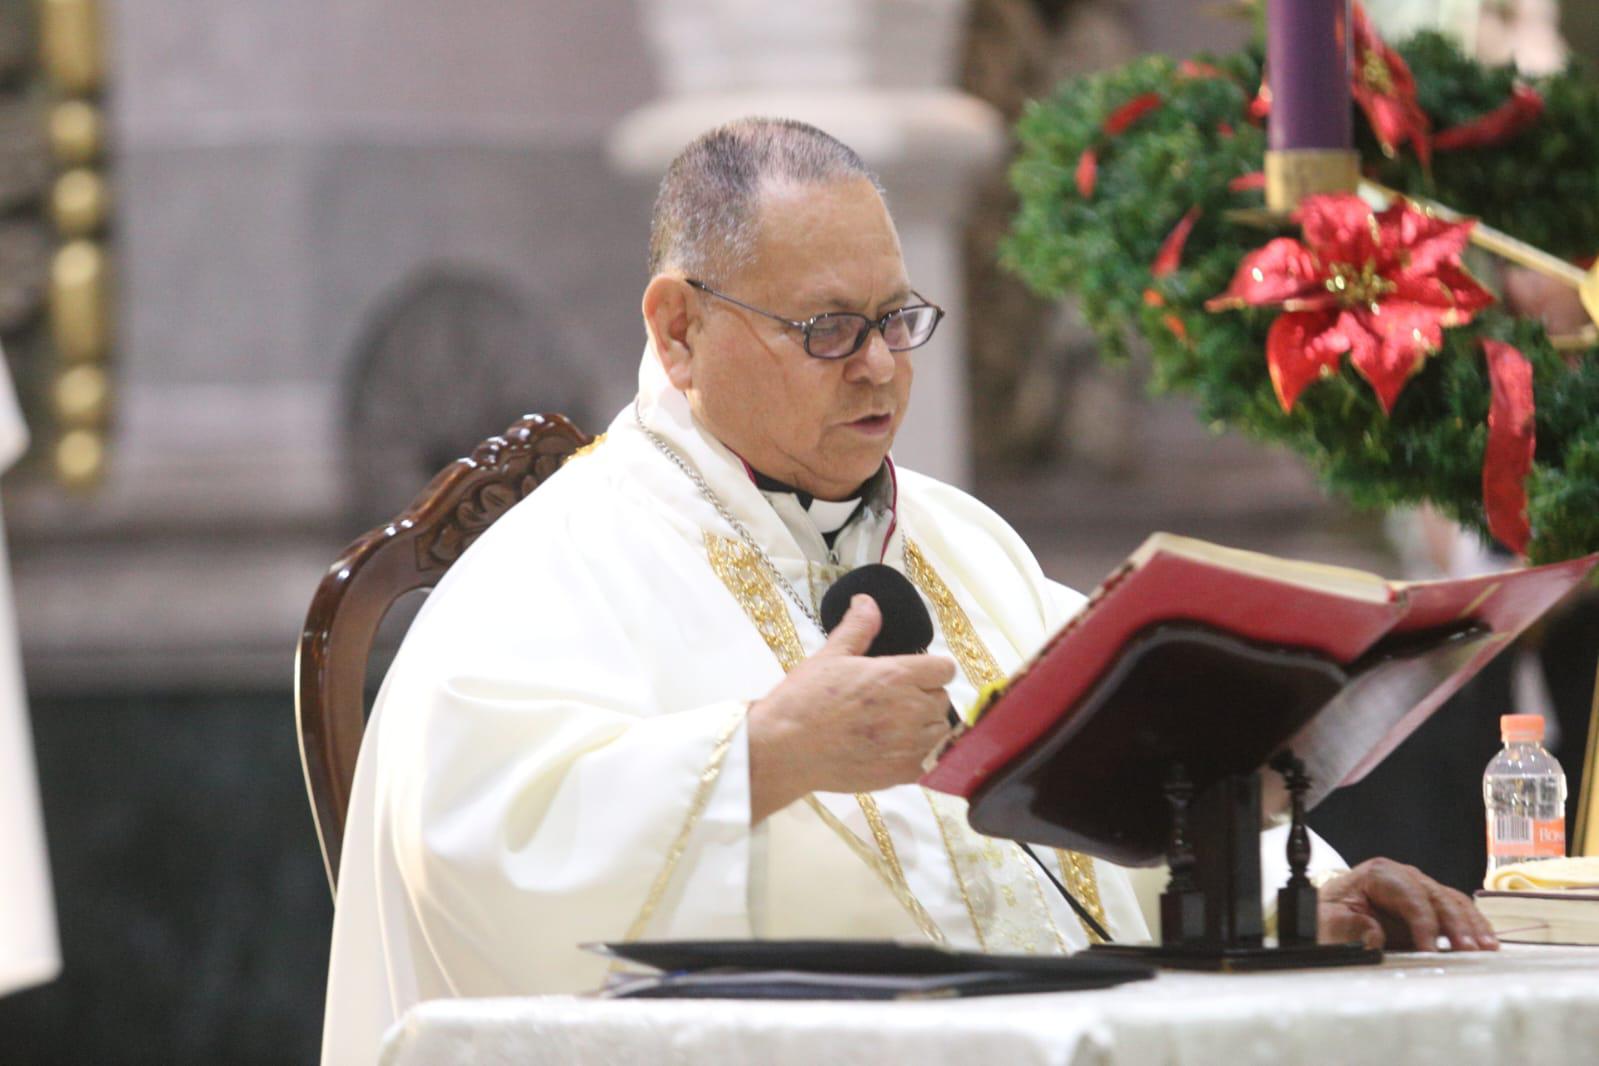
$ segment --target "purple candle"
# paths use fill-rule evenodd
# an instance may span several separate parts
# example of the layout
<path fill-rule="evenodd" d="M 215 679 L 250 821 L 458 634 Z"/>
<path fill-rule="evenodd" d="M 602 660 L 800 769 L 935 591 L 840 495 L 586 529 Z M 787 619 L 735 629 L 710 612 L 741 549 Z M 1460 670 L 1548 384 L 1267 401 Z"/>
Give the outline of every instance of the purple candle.
<path fill-rule="evenodd" d="M 1350 67 L 1349 0 L 1267 0 L 1267 77 L 1272 95 L 1267 147 L 1272 150 L 1313 149 L 1332 150 L 1352 148 L 1352 107 L 1350 91 Z"/>

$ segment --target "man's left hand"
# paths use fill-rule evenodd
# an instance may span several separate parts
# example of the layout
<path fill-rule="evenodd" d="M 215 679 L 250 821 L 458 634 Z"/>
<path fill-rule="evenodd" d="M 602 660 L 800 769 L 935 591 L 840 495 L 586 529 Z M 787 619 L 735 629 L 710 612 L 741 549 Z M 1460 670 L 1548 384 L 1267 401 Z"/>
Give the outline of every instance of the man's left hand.
<path fill-rule="evenodd" d="M 1321 943 L 1362 942 L 1366 947 L 1436 951 L 1439 937 L 1444 937 L 1454 951 L 1497 950 L 1499 945 L 1487 920 L 1465 894 L 1440 884 L 1413 867 L 1380 857 L 1367 861 L 1325 883 L 1319 890 L 1318 938 Z"/>

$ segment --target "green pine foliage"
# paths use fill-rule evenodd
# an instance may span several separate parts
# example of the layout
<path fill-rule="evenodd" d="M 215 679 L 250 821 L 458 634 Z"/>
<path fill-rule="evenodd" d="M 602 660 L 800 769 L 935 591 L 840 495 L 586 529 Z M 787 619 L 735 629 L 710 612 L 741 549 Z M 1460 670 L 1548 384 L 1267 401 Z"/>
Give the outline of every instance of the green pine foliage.
<path fill-rule="evenodd" d="M 1537 412 L 1535 465 L 1528 482 L 1532 561 L 1545 562 L 1599 551 L 1599 351 L 1556 353 L 1539 325 L 1491 307 L 1467 326 L 1446 330 L 1444 344 L 1405 387 L 1391 415 L 1384 414 L 1371 388 L 1349 367 L 1306 388 L 1291 414 L 1281 411 L 1269 379 L 1263 348 L 1275 308 L 1207 313 L 1203 303 L 1225 289 L 1243 255 L 1265 243 L 1276 232 L 1228 213 L 1264 205 L 1261 192 L 1230 192 L 1229 181 L 1261 169 L 1266 135 L 1245 114 L 1261 78 L 1259 50 L 1224 58 L 1206 57 L 1224 76 L 1195 76 L 1164 56 L 1144 57 L 1116 70 L 1064 82 L 1049 99 L 1033 102 L 1017 125 L 1021 150 L 1011 172 L 1021 203 L 1002 253 L 1004 264 L 1046 297 L 1076 296 L 1108 359 L 1124 358 L 1131 335 L 1142 335 L 1152 354 L 1152 387 L 1193 396 L 1205 421 L 1288 447 L 1305 459 L 1328 489 L 1365 508 L 1427 503 L 1486 536 L 1481 477 L 1491 391 L 1480 340 L 1493 337 L 1516 345 L 1534 366 Z M 1357 144 L 1368 172 L 1392 186 L 1437 199 L 1563 256 L 1599 252 L 1599 90 L 1573 71 L 1534 83 L 1547 104 L 1542 122 L 1503 148 L 1437 153 L 1429 176 L 1406 146 L 1392 160 L 1383 157 L 1357 108 Z M 1476 65 L 1439 35 L 1423 34 L 1401 46 L 1435 131 L 1470 120 L 1505 102 L 1514 72 Z M 1164 240 L 1190 206 L 1202 208 L 1176 271 L 1156 280 L 1149 269 Z M 1163 102 L 1112 139 L 1101 128 L 1117 107 L 1153 91 Z M 1075 184 L 1079 158 L 1091 146 L 1100 151 L 1096 189 L 1086 200 Z"/>
<path fill-rule="evenodd" d="M 1531 82 L 1544 98 L 1543 121 L 1501 147 L 1435 153 L 1430 178 L 1410 151 L 1401 151 L 1394 160 L 1384 160 L 1367 131 L 1360 144 L 1363 158 L 1376 162 L 1378 180 L 1466 209 L 1486 222 L 1561 257 L 1580 258 L 1599 252 L 1599 91 L 1574 68 L 1565 75 Z M 1518 77 L 1512 67 L 1484 67 L 1462 55 L 1446 37 L 1429 32 L 1413 38 L 1398 47 L 1417 78 L 1417 97 L 1438 132 L 1486 114 L 1505 101 Z"/>

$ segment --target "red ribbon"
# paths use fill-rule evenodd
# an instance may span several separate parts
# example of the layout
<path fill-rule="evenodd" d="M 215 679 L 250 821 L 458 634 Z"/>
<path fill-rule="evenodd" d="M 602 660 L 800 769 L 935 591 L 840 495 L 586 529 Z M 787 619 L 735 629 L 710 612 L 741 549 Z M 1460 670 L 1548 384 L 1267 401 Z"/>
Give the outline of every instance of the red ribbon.
<path fill-rule="evenodd" d="M 1151 277 L 1158 278 L 1168 276 L 1179 268 L 1183 251 L 1194 226 L 1202 213 L 1202 208 L 1196 204 L 1186 212 L 1165 238 L 1151 265 Z M 1161 318 L 1165 326 L 1178 340 L 1186 344 L 1189 338 L 1185 323 L 1175 312 L 1169 312 Z M 1144 302 L 1149 306 L 1158 308 L 1166 306 L 1163 296 L 1154 288 L 1146 288 L 1143 294 Z"/>
<path fill-rule="evenodd" d="M 1161 106 L 1162 100 L 1157 92 L 1148 92 L 1133 99 L 1117 108 L 1104 122 L 1102 129 L 1107 138 L 1118 137 L 1139 118 Z"/>
<path fill-rule="evenodd" d="M 1507 102 L 1473 120 L 1440 132 L 1433 139 L 1433 146 L 1440 150 L 1498 147 L 1508 142 L 1539 121 L 1544 109 L 1544 101 L 1540 94 L 1529 86 L 1517 83 Z"/>
<path fill-rule="evenodd" d="M 1106 118 L 1101 127 L 1105 139 L 1113 139 L 1119 136 L 1142 116 L 1156 109 L 1163 103 L 1158 93 L 1150 92 L 1139 95 L 1116 109 Z M 1075 174 L 1075 181 L 1078 192 L 1085 199 L 1091 199 L 1096 188 L 1100 146 L 1096 145 L 1084 150 L 1079 158 Z"/>
<path fill-rule="evenodd" d="M 1482 339 L 1493 395 L 1487 420 L 1488 434 L 1482 476 L 1484 506 L 1489 530 L 1496 539 L 1519 554 L 1524 554 L 1531 537 L 1525 481 L 1532 468 L 1535 449 L 1535 414 L 1532 365 L 1517 348 L 1502 341 Z"/>
<path fill-rule="evenodd" d="M 1097 182 L 1098 156 L 1098 148 L 1090 148 L 1084 150 L 1079 159 L 1075 173 L 1075 183 L 1080 196 L 1085 200 L 1092 198 Z"/>
<path fill-rule="evenodd" d="M 1196 205 L 1190 208 L 1173 228 L 1163 242 L 1151 266 L 1151 276 L 1157 278 L 1166 276 L 1172 273 L 1179 267 L 1183 250 L 1195 224 L 1202 213 L 1202 208 Z"/>
<path fill-rule="evenodd" d="M 1229 76 L 1225 71 L 1210 63 L 1189 58 L 1181 60 L 1178 65 L 1177 69 L 1178 77 L 1185 80 L 1200 79 L 1225 79 Z"/>

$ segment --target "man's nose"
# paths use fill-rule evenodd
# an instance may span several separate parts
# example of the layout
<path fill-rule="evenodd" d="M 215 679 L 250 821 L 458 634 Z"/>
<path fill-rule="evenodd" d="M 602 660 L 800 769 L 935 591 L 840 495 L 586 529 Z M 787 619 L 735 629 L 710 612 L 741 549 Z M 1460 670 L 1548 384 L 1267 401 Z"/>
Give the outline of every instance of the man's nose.
<path fill-rule="evenodd" d="M 892 380 L 896 371 L 896 360 L 880 330 L 872 327 L 860 351 L 850 358 L 847 377 L 853 381 L 861 381 L 873 384 L 886 384 Z"/>

